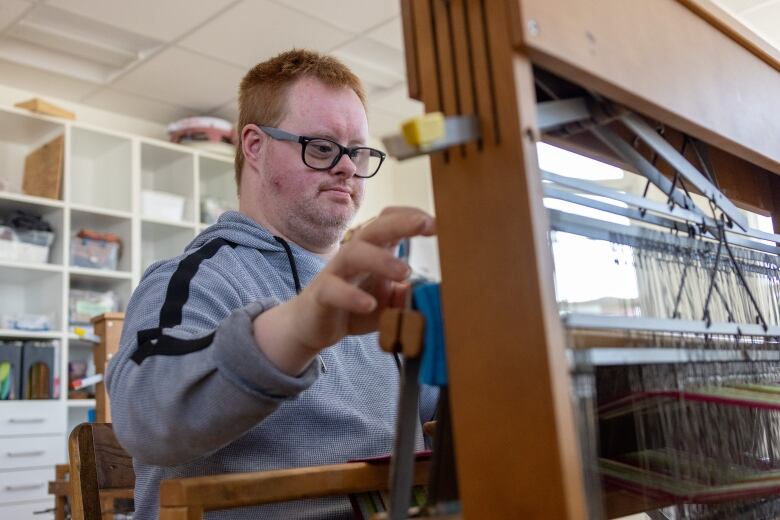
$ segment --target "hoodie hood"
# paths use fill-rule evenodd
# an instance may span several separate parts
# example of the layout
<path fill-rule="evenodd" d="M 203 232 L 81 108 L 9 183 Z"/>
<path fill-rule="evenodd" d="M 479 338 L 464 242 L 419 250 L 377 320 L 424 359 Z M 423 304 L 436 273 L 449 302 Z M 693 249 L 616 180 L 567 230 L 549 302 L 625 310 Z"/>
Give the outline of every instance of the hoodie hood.
<path fill-rule="evenodd" d="M 225 211 L 218 219 L 216 223 L 207 228 L 188 245 L 185 251 L 196 249 L 216 238 L 221 238 L 239 245 L 263 251 L 271 251 L 278 252 L 284 250 L 282 246 L 271 233 L 249 217 L 237 211 Z"/>
<path fill-rule="evenodd" d="M 300 292 L 303 285 L 307 284 L 324 266 L 326 261 L 315 254 L 295 244 L 275 236 L 248 216 L 236 211 L 227 211 L 220 216 L 216 223 L 206 229 L 191 242 L 185 250 L 185 255 L 201 247 L 214 239 L 223 239 L 236 245 L 258 251 L 280 270 L 289 272 L 296 293 Z"/>

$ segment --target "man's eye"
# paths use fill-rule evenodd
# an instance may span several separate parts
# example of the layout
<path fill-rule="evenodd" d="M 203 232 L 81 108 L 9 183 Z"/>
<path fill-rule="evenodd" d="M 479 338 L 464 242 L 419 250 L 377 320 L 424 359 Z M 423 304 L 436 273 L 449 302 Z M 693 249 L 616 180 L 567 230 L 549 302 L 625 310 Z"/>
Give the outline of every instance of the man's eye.
<path fill-rule="evenodd" d="M 320 156 L 324 156 L 332 154 L 335 148 L 332 143 L 324 142 L 310 142 L 308 148 L 309 152 Z"/>

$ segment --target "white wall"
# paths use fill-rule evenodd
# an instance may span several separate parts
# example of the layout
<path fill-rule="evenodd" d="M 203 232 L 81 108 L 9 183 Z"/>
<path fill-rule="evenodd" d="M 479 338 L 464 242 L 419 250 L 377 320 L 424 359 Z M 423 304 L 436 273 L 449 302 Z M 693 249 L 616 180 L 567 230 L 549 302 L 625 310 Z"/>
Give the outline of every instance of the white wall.
<path fill-rule="evenodd" d="M 425 156 L 401 162 L 396 161 L 388 158 L 383 165 L 381 170 L 375 177 L 366 180 L 366 192 L 363 204 L 352 224 L 358 225 L 378 215 L 383 208 L 390 206 L 410 206 L 420 208 L 432 214 L 434 213 L 429 157 Z M 381 148 L 381 144 L 377 141 L 373 141 L 370 145 Z"/>

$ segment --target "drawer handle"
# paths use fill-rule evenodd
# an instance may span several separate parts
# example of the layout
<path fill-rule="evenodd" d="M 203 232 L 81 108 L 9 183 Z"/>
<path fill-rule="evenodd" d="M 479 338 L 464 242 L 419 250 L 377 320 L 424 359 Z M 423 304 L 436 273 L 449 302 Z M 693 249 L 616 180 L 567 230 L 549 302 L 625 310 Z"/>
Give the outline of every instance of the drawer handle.
<path fill-rule="evenodd" d="M 43 483 L 38 484 L 16 485 L 6 485 L 5 488 L 6 491 L 22 491 L 38 489 L 45 487 Z"/>
<path fill-rule="evenodd" d="M 21 457 L 30 457 L 39 456 L 45 454 L 45 450 L 35 450 L 37 451 L 15 452 L 7 452 L 7 456 L 10 458 Z"/>
<path fill-rule="evenodd" d="M 8 423 L 17 424 L 24 424 L 41 423 L 45 422 L 45 418 L 11 418 Z"/>

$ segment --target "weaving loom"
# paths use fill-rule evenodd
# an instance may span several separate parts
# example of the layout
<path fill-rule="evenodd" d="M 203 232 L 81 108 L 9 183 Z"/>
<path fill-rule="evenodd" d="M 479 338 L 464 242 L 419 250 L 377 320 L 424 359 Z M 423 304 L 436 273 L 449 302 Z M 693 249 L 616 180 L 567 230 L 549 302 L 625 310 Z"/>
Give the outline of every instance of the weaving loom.
<path fill-rule="evenodd" d="M 780 235 L 752 228 L 740 207 L 771 217 L 780 229 L 780 133 L 780 61 L 779 54 L 707 0 L 628 2 L 617 0 L 403 0 L 402 5 L 410 92 L 429 112 L 442 111 L 448 118 L 444 137 L 416 151 L 430 154 L 442 269 L 441 297 L 447 346 L 449 407 L 459 503 L 466 518 L 601 518 L 662 509 L 668 518 L 776 518 L 780 512 L 780 419 Z M 572 240 L 603 245 L 618 277 L 630 270 L 637 294 L 596 302 L 555 301 L 553 252 Z M 644 188 L 634 193 L 540 169 L 535 148 L 541 140 L 603 161 L 640 176 Z M 543 198 L 560 202 L 544 209 Z"/>

